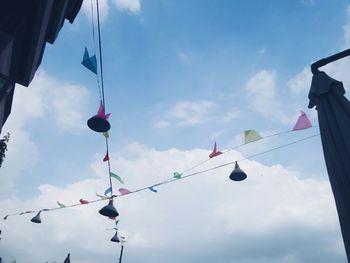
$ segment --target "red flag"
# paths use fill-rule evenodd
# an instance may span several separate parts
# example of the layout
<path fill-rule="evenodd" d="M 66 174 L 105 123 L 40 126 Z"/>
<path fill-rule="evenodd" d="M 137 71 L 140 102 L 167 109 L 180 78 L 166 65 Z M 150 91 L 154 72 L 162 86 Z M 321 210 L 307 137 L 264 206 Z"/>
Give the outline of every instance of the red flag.
<path fill-rule="evenodd" d="M 81 199 L 78 201 L 82 204 L 88 204 L 89 202 L 87 200 Z"/>
<path fill-rule="evenodd" d="M 222 154 L 222 152 L 221 151 L 217 151 L 217 146 L 215 141 L 214 146 L 214 148 L 212 152 L 212 153 L 209 154 L 209 158 L 212 158 Z"/>
<path fill-rule="evenodd" d="M 109 160 L 109 156 L 108 151 L 103 159 L 103 162 L 105 162 Z"/>

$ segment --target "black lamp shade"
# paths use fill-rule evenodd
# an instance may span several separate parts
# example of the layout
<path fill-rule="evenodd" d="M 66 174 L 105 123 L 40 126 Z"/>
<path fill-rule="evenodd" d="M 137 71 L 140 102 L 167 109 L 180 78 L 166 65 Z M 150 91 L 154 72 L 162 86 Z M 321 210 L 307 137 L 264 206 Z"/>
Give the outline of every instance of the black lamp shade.
<path fill-rule="evenodd" d="M 100 132 L 101 133 L 109 131 L 111 127 L 109 121 L 105 119 L 97 116 L 96 114 L 95 116 L 91 117 L 87 122 L 88 127 L 92 130 L 96 132 Z"/>
<path fill-rule="evenodd" d="M 113 200 L 111 199 L 108 204 L 101 209 L 99 211 L 100 214 L 107 217 L 112 217 L 114 218 L 118 216 L 119 214 L 113 204 Z"/>
<path fill-rule="evenodd" d="M 247 177 L 247 176 L 243 170 L 241 169 L 240 168 L 237 162 L 236 162 L 234 170 L 232 171 L 229 177 L 231 180 L 236 181 L 241 181 L 246 179 Z"/>

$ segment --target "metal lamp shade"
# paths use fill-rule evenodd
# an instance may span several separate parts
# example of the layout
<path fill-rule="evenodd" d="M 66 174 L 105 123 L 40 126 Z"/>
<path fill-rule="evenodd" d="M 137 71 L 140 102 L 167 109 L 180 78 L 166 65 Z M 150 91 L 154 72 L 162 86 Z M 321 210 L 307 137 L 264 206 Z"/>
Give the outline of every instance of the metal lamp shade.
<path fill-rule="evenodd" d="M 108 205 L 105 206 L 101 209 L 99 211 L 100 214 L 107 217 L 112 217 L 114 218 L 118 216 L 119 214 L 113 204 L 113 200 L 111 199 L 108 204 Z"/>
<path fill-rule="evenodd" d="M 109 131 L 111 127 L 109 121 L 105 119 L 97 116 L 96 114 L 95 116 L 91 117 L 87 122 L 88 127 L 92 130 L 96 132 L 100 132 L 100 133 Z"/>
<path fill-rule="evenodd" d="M 40 216 L 41 211 L 39 212 L 38 212 L 36 216 L 31 219 L 31 222 L 36 223 L 41 223 L 42 222 Z"/>
<path fill-rule="evenodd" d="M 114 236 L 110 239 L 110 241 L 119 243 L 120 241 L 119 237 L 118 236 L 118 232 L 116 232 Z"/>
<path fill-rule="evenodd" d="M 240 168 L 237 162 L 236 162 L 234 170 L 232 171 L 229 177 L 231 180 L 236 181 L 241 181 L 246 179 L 247 177 L 247 176 L 243 170 L 241 169 Z"/>

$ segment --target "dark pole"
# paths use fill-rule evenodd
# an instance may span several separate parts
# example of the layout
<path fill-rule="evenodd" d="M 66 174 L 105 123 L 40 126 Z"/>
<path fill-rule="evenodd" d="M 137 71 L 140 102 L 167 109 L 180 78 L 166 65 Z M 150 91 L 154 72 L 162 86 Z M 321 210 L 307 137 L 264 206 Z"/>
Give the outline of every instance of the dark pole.
<path fill-rule="evenodd" d="M 119 263 L 123 262 L 122 261 L 123 251 L 124 246 L 122 245 L 121 244 L 121 249 L 120 254 Z"/>
<path fill-rule="evenodd" d="M 348 49 L 333 55 L 326 58 L 321 59 L 311 65 L 311 70 L 314 75 L 318 73 L 320 73 L 319 72 L 318 68 L 326 65 L 329 63 L 333 62 L 340 59 L 350 55 L 350 49 Z"/>

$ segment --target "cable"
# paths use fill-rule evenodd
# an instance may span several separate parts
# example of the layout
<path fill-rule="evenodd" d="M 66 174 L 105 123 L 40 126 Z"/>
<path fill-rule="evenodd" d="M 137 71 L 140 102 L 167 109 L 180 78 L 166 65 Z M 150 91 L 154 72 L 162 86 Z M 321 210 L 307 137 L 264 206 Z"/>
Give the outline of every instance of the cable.
<path fill-rule="evenodd" d="M 190 177 L 211 171 L 236 163 L 236 161 L 225 163 L 217 166 L 196 172 L 183 176 L 179 178 L 172 178 L 162 182 L 158 183 L 145 187 L 131 191 L 129 193 L 117 195 L 111 195 L 111 197 L 107 197 L 94 200 L 90 201 L 85 204 L 80 203 L 69 205 L 62 207 L 57 207 L 53 208 L 22 212 L 23 213 L 17 213 L 9 214 L 4 217 L 5 221 L 9 216 L 24 215 L 22 214 L 36 213 L 41 211 L 45 211 L 45 212 L 74 207 L 85 205 L 106 200 L 106 199 L 115 198 L 121 197 L 127 195 L 132 194 L 146 190 L 152 187 L 163 185 L 184 179 Z M 247 160 L 258 156 L 263 155 L 276 150 L 307 140 L 316 137 L 321 134 L 316 134 L 292 142 L 275 147 L 262 152 L 245 157 L 241 159 L 237 160 L 239 162 Z"/>

